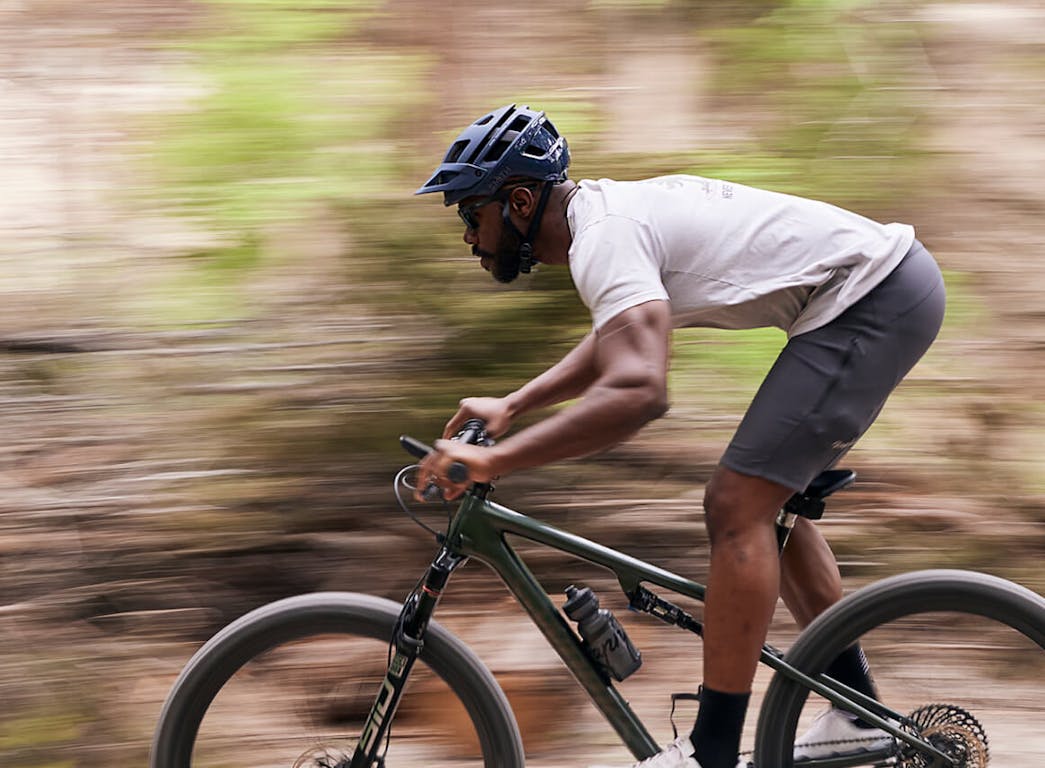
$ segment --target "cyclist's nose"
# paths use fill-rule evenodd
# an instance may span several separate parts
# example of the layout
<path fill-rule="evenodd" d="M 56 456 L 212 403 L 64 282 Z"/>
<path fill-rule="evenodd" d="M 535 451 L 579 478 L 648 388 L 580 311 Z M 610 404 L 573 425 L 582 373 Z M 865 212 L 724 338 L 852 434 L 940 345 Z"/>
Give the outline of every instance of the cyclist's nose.
<path fill-rule="evenodd" d="M 469 245 L 473 246 L 478 244 L 478 238 L 477 231 L 469 227 L 466 227 L 463 238 L 464 242 Z"/>

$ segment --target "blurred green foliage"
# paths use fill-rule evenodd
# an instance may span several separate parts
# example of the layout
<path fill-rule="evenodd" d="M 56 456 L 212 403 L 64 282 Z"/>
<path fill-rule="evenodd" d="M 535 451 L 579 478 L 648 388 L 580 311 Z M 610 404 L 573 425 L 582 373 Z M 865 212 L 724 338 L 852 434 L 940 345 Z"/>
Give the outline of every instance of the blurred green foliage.
<path fill-rule="evenodd" d="M 348 48 L 339 44 L 355 35 L 380 4 L 372 0 L 345 2 L 314 0 L 293 5 L 265 0 L 208 0 L 209 14 L 197 35 L 178 39 L 175 45 L 189 53 L 204 84 L 203 93 L 186 112 L 164 119 L 155 156 L 163 200 L 215 233 L 213 246 L 189 255 L 202 262 L 195 278 L 207 285 L 239 283 L 260 262 L 266 246 L 265 232 L 275 225 L 296 220 L 304 208 L 318 200 L 352 200 L 382 193 L 395 172 L 399 154 L 390 150 L 390 125 L 420 100 L 425 56 L 404 51 L 383 51 L 356 40 Z M 174 285 L 171 292 L 182 294 L 186 286 Z M 203 318 L 218 316 L 203 309 Z"/>
<path fill-rule="evenodd" d="M 279 0 L 203 0 L 203 6 L 210 10 L 206 23 L 208 33 L 200 39 L 190 41 L 194 47 L 224 56 L 237 53 L 261 52 L 266 53 L 276 49 L 336 41 L 340 37 L 354 32 L 382 5 L 376 0 L 299 0 L 292 4 Z"/>
<path fill-rule="evenodd" d="M 797 0 L 782 5 L 750 24 L 712 29 L 705 34 L 717 51 L 716 88 L 724 98 L 743 101 L 751 111 L 768 117 L 755 126 L 756 145 L 710 162 L 716 172 L 750 183 L 863 208 L 883 209 L 898 202 L 897 190 L 903 189 L 906 196 L 916 196 L 926 179 L 927 157 L 920 146 L 920 118 L 923 110 L 918 101 L 918 76 L 924 67 L 924 54 L 915 25 L 884 23 L 873 16 L 874 4 L 825 0 Z"/>

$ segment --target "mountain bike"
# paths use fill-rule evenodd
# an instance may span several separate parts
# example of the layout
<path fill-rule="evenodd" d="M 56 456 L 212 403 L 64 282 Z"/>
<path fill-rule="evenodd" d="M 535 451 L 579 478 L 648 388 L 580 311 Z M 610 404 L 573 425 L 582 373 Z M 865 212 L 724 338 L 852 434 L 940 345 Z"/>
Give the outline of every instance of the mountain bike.
<path fill-rule="evenodd" d="M 438 550 L 419 582 L 402 604 L 365 594 L 333 592 L 290 597 L 254 610 L 223 629 L 195 653 L 174 684 L 161 713 L 152 748 L 151 768 L 210 768 L 238 766 L 293 768 L 394 768 L 441 765 L 522 768 L 527 758 L 515 717 L 501 686 L 476 655 L 432 617 L 452 575 L 470 558 L 482 562 L 497 574 L 636 761 L 654 755 L 660 748 L 617 685 L 641 667 L 641 657 L 618 620 L 603 609 L 578 617 L 578 605 L 592 594 L 576 586 L 561 610 L 528 567 L 517 545 L 548 547 L 611 572 L 632 610 L 691 638 L 702 633 L 701 621 L 677 603 L 682 598 L 702 602 L 704 585 L 499 505 L 490 499 L 491 484 L 473 484 L 449 517 L 445 531 L 434 531 Z M 902 768 L 982 768 L 1027 768 L 1045 763 L 1045 653 L 1045 599 L 1029 589 L 994 576 L 961 570 L 925 570 L 887 578 L 851 593 L 809 625 L 786 653 L 766 643 L 759 660 L 775 672 L 763 699 L 755 733 L 753 761 L 756 768 L 844 768 L 848 766 L 894 766 Z M 795 736 L 825 704 L 839 707 L 892 735 L 891 744 L 857 752 L 842 744 L 838 756 L 814 761 L 793 760 Z M 781 548 L 797 515 L 818 519 L 828 496 L 854 482 L 853 471 L 829 470 L 789 501 L 776 520 Z M 880 689 L 880 701 L 870 698 L 823 674 L 832 659 L 857 640 L 862 644 Z M 476 445 L 487 442 L 481 422 L 469 422 L 457 438 Z M 396 496 L 410 515 L 403 493 L 411 490 L 409 466 L 395 478 Z M 405 436 L 402 445 L 419 458 L 430 449 Z M 454 465 L 455 481 L 464 481 L 465 467 Z"/>

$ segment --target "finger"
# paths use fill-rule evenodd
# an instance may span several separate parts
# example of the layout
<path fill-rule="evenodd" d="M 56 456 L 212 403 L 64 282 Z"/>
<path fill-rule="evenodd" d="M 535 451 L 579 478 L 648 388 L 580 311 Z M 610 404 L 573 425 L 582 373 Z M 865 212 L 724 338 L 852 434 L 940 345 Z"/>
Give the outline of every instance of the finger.
<path fill-rule="evenodd" d="M 443 492 L 443 498 L 447 501 L 452 501 L 458 498 L 467 490 L 467 486 L 453 486 L 448 489 L 444 487 Z"/>
<path fill-rule="evenodd" d="M 444 438 L 434 441 L 434 449 L 439 452 L 440 459 L 437 473 L 439 477 L 445 479 L 450 477 L 450 469 L 455 463 L 468 464 L 467 455 L 467 447 L 458 442 Z M 459 481 L 460 477 L 453 478 Z"/>
<path fill-rule="evenodd" d="M 422 495 L 424 500 L 430 502 L 443 500 L 445 497 L 444 492 L 436 482 L 432 481 L 432 482 L 427 483 Z"/>
<path fill-rule="evenodd" d="M 460 400 L 460 407 L 453 417 L 447 423 L 442 434 L 443 439 L 449 439 L 456 435 L 465 421 L 469 418 L 470 412 L 466 407 L 467 398 Z"/>
<path fill-rule="evenodd" d="M 441 500 L 444 496 L 442 487 L 446 481 L 441 481 L 434 475 L 426 475 L 418 475 L 417 485 L 414 490 L 414 499 L 419 502 L 424 503 Z"/>
<path fill-rule="evenodd" d="M 418 471 L 415 481 L 415 485 L 413 493 L 413 497 L 415 501 L 423 503 L 429 500 L 426 496 L 430 475 Z"/>
<path fill-rule="evenodd" d="M 426 456 L 419 464 L 415 476 L 415 486 L 413 495 L 415 500 L 422 503 L 432 500 L 427 495 L 427 490 L 437 475 L 436 467 L 434 465 L 437 454 L 434 452 Z"/>

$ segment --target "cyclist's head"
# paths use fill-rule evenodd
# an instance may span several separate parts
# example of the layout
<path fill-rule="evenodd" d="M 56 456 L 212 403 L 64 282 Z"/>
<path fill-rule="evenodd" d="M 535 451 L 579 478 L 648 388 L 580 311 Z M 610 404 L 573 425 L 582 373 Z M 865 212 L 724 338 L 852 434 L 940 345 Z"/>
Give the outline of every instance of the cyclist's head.
<path fill-rule="evenodd" d="M 454 140 L 441 163 L 429 180 L 414 193 L 443 192 L 446 207 L 470 197 L 492 198 L 510 179 L 513 183 L 526 179 L 559 183 L 566 179 L 570 156 L 566 141 L 541 111 L 535 111 L 526 106 L 509 104 L 481 117 L 468 127 Z"/>

